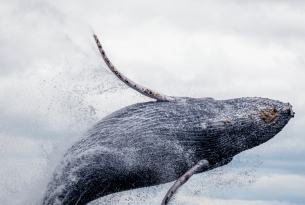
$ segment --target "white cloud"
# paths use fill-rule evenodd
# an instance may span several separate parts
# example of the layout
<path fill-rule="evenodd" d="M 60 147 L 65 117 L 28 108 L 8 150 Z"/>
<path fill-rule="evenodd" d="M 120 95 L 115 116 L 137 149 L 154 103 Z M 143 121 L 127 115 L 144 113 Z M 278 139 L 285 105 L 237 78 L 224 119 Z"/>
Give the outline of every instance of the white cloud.
<path fill-rule="evenodd" d="M 265 176 L 260 179 L 261 181 L 261 186 L 265 186 L 265 184 L 267 188 L 275 188 L 275 184 L 278 188 L 286 187 L 287 188 L 295 191 L 295 194 L 300 194 L 299 190 L 300 191 L 305 189 L 305 177 L 300 176 L 296 175 L 274 175 L 270 176 Z M 303 193 L 302 191 L 302 195 L 303 197 Z"/>

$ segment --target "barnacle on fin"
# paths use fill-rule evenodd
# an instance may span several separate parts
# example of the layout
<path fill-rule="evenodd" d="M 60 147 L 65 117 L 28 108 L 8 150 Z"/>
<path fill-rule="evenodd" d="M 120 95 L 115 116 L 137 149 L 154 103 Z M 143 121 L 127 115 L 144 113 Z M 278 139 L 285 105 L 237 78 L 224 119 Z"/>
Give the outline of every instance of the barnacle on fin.
<path fill-rule="evenodd" d="M 116 75 L 120 78 L 121 78 L 121 74 L 117 71 L 113 71 L 115 74 L 116 72 Z"/>
<path fill-rule="evenodd" d="M 267 111 L 263 110 L 260 111 L 261 113 L 260 117 L 267 123 L 271 122 L 274 118 L 278 116 L 278 115 L 277 111 L 278 112 L 274 106 L 273 109 L 268 108 Z"/>
<path fill-rule="evenodd" d="M 155 93 L 148 89 L 144 91 L 147 95 L 154 95 Z"/>
<path fill-rule="evenodd" d="M 158 97 L 162 98 L 162 96 L 158 93 L 154 94 Z"/>

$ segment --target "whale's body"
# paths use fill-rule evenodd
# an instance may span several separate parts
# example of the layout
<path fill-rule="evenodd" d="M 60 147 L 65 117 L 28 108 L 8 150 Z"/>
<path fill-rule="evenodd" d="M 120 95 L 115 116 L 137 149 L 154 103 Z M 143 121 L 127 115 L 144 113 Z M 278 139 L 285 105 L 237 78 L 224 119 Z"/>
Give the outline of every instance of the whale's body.
<path fill-rule="evenodd" d="M 210 162 L 209 170 L 229 163 L 236 154 L 264 143 L 281 131 L 293 115 L 290 104 L 273 100 L 254 97 L 256 98 L 242 98 L 227 100 L 215 100 L 211 98 L 194 99 L 190 98 L 175 98 L 176 102 L 151 102 L 135 104 L 117 111 L 102 119 L 68 150 L 61 163 L 56 169 L 44 198 L 43 205 L 61 204 L 68 205 L 85 204 L 100 197 L 117 192 L 143 187 L 158 185 L 176 180 L 199 161 L 205 159 Z"/>

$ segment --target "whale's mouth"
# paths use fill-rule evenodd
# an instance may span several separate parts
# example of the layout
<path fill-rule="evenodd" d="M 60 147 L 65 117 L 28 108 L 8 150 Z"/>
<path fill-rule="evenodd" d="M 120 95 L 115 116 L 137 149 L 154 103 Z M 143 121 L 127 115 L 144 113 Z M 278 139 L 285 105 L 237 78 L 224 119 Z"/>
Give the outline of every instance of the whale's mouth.
<path fill-rule="evenodd" d="M 289 108 L 289 115 L 290 113 L 291 117 L 294 117 L 295 112 L 293 112 L 292 107 L 288 102 Z"/>

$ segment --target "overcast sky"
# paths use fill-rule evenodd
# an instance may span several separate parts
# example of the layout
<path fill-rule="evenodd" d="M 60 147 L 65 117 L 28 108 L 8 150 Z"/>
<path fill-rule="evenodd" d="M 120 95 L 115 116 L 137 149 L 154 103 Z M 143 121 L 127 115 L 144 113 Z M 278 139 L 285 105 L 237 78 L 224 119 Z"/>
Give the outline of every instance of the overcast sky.
<path fill-rule="evenodd" d="M 211 1 L 197 0 L 152 0 L 107 1 L 101 0 L 74 1 L 1 0 L 0 7 L 0 204 L 38 204 L 43 194 L 52 171 L 61 158 L 66 149 L 97 121 L 115 110 L 139 102 L 151 100 L 129 89 L 114 76 L 107 68 L 97 49 L 92 35 L 97 34 L 109 58 L 122 73 L 139 84 L 172 96 L 205 97 L 212 97 L 216 99 L 227 99 L 243 97 L 264 97 L 291 103 L 296 115 L 281 132 L 265 144 L 236 156 L 230 165 L 205 173 L 194 176 L 178 193 L 172 204 L 300 205 L 305 202 L 305 138 L 304 134 L 305 118 L 305 2 L 300 0 L 247 0 L 215 0 Z M 105 197 L 90 204 L 93 205 L 106 204 L 160 204 L 171 183 L 160 186 L 129 191 Z"/>

